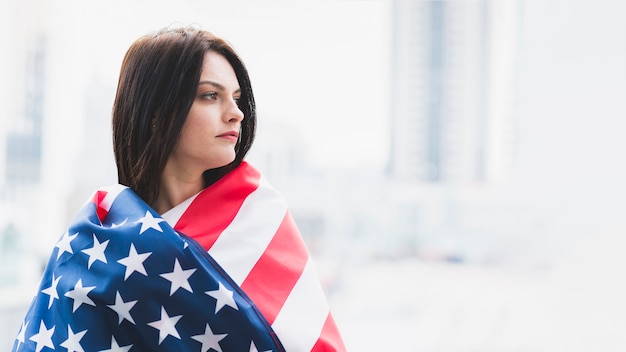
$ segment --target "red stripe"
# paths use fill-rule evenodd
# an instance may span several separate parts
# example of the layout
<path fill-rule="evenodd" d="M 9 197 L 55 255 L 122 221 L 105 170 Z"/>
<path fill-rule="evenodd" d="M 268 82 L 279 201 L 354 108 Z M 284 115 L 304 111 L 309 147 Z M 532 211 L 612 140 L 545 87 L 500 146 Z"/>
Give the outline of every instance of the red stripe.
<path fill-rule="evenodd" d="M 242 288 L 257 305 L 270 324 L 272 324 L 303 271 L 308 259 L 308 252 L 297 227 L 289 212 L 287 212 L 274 237 L 268 245 L 264 253 L 241 285 Z"/>
<path fill-rule="evenodd" d="M 106 196 L 108 192 L 101 190 L 97 190 L 92 199 L 92 201 L 96 206 L 96 212 L 100 221 L 101 222 L 102 222 L 108 213 L 108 209 L 106 209 L 102 206 L 102 202 L 103 200 Z"/>
<path fill-rule="evenodd" d="M 175 226 L 175 229 L 193 238 L 201 244 L 205 249 L 209 250 L 220 235 L 233 220 L 245 199 L 259 187 L 260 173 L 244 162 L 237 168 L 212 185 L 203 190 L 194 200 L 183 214 Z M 212 211 L 206 208 L 215 205 L 219 205 L 219 211 Z"/>
<path fill-rule="evenodd" d="M 289 212 L 287 212 L 277 231 L 262 255 L 240 286 L 255 303 L 270 324 L 273 324 L 288 297 L 300 278 L 309 258 L 308 252 L 298 229 Z M 194 238 L 206 249 L 210 249 L 221 234 L 232 222 L 247 197 L 258 188 L 261 175 L 252 167 L 244 163 L 240 167 L 232 171 L 218 182 L 202 191 L 185 211 L 174 228 Z M 316 352 L 335 351 L 343 352 L 346 350 L 332 315 L 329 313 L 317 341 L 312 350 Z M 213 203 L 220 206 L 212 209 Z"/>
<path fill-rule="evenodd" d="M 347 350 L 344 344 L 341 336 L 331 313 L 329 313 L 321 332 L 320 337 L 310 352 L 342 352 Z"/>

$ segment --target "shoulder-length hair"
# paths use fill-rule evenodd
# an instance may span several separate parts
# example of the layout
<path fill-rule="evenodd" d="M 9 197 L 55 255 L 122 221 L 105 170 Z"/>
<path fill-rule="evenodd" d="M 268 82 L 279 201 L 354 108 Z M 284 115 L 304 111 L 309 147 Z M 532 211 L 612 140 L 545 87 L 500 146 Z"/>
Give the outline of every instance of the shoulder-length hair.
<path fill-rule="evenodd" d="M 241 91 L 239 106 L 244 115 L 241 125 L 240 138 L 235 147 L 236 155 L 235 160 L 226 166 L 204 171 L 205 186 L 212 184 L 241 163 L 251 146 L 255 135 L 256 123 L 256 109 L 250 79 L 244 64 L 232 47 L 224 40 L 206 31 L 190 27 L 163 29 L 153 34 L 143 36 L 132 44 L 123 59 L 112 114 L 113 146 L 118 172 L 118 182 L 129 187 L 149 204 L 153 204 L 158 195 L 161 176 L 170 155 L 178 142 L 182 128 L 196 95 L 206 51 L 213 51 L 223 55 L 234 69 Z"/>

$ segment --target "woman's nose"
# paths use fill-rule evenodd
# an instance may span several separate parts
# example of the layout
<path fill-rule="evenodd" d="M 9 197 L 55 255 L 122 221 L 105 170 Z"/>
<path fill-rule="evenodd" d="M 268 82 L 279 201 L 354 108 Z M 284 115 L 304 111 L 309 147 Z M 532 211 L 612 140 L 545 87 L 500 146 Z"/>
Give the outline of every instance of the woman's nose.
<path fill-rule="evenodd" d="M 227 110 L 225 114 L 226 116 L 226 120 L 229 122 L 239 122 L 243 120 L 244 118 L 244 114 L 239 107 L 236 100 L 233 99 L 232 98 L 228 104 Z"/>

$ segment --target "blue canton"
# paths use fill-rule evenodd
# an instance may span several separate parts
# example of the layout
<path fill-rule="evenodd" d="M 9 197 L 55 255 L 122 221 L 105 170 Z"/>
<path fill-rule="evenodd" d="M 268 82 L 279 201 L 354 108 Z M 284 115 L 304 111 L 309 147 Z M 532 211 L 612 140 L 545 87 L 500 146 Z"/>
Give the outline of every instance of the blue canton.
<path fill-rule="evenodd" d="M 268 323 L 247 296 L 197 242 L 177 232 L 129 189 L 125 189 L 116 198 L 103 221 L 99 219 L 95 204 L 91 202 L 84 206 L 53 249 L 39 288 L 15 340 L 12 351 L 184 351 L 219 352 L 284 351 L 283 347 Z"/>

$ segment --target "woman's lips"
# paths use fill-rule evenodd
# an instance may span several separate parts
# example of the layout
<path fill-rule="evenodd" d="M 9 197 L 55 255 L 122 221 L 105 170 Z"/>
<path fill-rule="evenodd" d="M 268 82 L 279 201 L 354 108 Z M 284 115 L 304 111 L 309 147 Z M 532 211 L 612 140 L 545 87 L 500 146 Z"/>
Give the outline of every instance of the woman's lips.
<path fill-rule="evenodd" d="M 226 139 L 237 142 L 239 135 L 238 131 L 228 131 L 223 133 L 222 133 L 217 136 L 218 138 L 222 138 Z"/>

